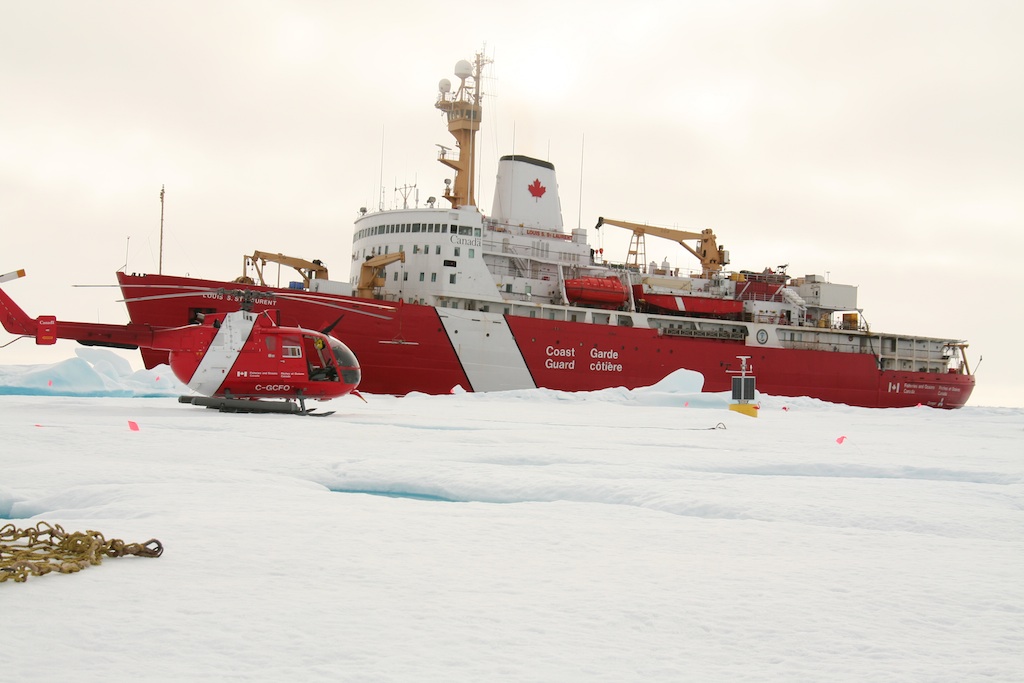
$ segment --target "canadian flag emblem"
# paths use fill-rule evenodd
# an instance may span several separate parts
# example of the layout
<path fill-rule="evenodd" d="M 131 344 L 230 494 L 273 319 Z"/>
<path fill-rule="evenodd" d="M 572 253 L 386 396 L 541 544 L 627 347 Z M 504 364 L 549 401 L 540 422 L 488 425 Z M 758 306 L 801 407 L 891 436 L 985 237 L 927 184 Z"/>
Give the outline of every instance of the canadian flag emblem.
<path fill-rule="evenodd" d="M 540 183 L 539 179 L 535 179 L 532 184 L 528 186 L 528 190 L 533 197 L 538 198 L 542 197 L 546 191 L 546 187 Z"/>

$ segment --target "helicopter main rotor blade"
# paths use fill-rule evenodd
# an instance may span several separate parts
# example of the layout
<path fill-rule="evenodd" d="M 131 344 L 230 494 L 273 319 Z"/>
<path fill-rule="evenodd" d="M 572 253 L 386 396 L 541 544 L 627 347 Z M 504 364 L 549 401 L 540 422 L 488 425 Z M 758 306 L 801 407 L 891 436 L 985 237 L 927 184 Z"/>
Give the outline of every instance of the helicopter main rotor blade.
<path fill-rule="evenodd" d="M 279 292 L 274 294 L 279 297 L 300 300 L 315 299 L 319 301 L 326 301 L 331 302 L 336 301 L 336 295 L 328 295 L 311 292 L 296 293 L 292 294 L 290 290 Z M 391 311 L 395 310 L 395 307 L 387 304 L 381 304 L 364 301 L 346 299 L 346 304 L 356 306 L 361 306 L 384 309 Z"/>
<path fill-rule="evenodd" d="M 291 294 L 292 290 L 271 291 L 258 289 L 246 289 L 247 285 L 236 283 L 230 284 L 239 284 L 237 288 L 165 284 L 127 284 L 121 285 L 71 285 L 75 287 L 121 287 L 122 289 L 141 288 L 172 289 L 186 290 L 192 292 L 212 292 L 216 293 L 233 292 L 256 292 L 269 298 L 276 297 L 298 300 L 314 299 L 318 301 L 332 302 L 336 300 L 337 295 L 322 294 L 305 290 L 300 294 Z M 390 305 L 357 300 L 345 300 L 348 305 L 383 309 L 392 311 L 396 308 Z"/>
<path fill-rule="evenodd" d="M 202 288 L 196 288 L 196 291 L 178 292 L 166 294 L 161 294 L 136 297 L 130 297 L 122 299 L 117 302 L 132 302 L 191 297 L 197 296 L 200 292 L 234 297 L 240 300 L 248 298 L 261 298 L 272 299 L 277 298 L 275 294 L 271 292 L 263 292 L 252 290 L 237 290 Z"/>
<path fill-rule="evenodd" d="M 325 307 L 390 321 L 391 316 L 379 314 L 321 300 L 311 300 L 307 297 L 280 295 L 273 293 L 253 292 L 257 298 L 262 297 L 269 299 L 279 298 L 306 303 L 312 306 Z M 124 303 L 128 303 L 172 299 L 197 296 L 197 292 L 176 292 L 178 293 L 160 294 L 138 297 L 125 298 L 117 301 Z M 223 290 L 207 290 L 202 290 L 217 293 Z M 224 292 L 236 296 L 233 291 L 229 290 Z M 236 303 L 242 304 L 246 302 L 240 300 Z M 237 297 L 242 300 L 245 297 Z"/>
<path fill-rule="evenodd" d="M 316 306 L 323 306 L 353 313 L 381 319 L 391 319 L 391 317 L 351 307 L 353 305 L 362 305 L 357 302 L 346 301 L 344 306 L 331 300 L 326 300 L 326 297 L 316 297 L 282 294 L 277 294 L 278 298 L 285 299 L 291 301 L 301 302 Z M 390 312 L 395 311 L 394 307 L 375 305 L 377 304 L 366 304 L 368 305 L 384 309 Z"/>

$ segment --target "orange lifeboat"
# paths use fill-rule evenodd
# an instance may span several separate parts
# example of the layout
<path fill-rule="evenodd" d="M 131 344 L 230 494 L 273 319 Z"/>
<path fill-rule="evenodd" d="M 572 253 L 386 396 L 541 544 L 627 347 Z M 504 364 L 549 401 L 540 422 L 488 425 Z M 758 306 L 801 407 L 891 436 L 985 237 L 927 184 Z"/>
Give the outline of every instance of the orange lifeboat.
<path fill-rule="evenodd" d="M 615 276 L 608 276 L 603 278 L 593 277 L 585 277 L 565 280 L 565 287 L 567 298 L 571 304 L 591 306 L 602 308 L 616 308 L 624 304 L 628 299 L 628 292 L 624 284 Z"/>

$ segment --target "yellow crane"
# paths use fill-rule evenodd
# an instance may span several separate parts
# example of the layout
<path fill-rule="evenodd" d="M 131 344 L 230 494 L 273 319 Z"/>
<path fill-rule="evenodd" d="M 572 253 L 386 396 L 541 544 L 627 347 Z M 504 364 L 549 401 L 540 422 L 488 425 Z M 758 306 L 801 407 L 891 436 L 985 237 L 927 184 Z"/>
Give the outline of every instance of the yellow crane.
<path fill-rule="evenodd" d="M 729 263 L 728 252 L 717 244 L 716 236 L 711 229 L 705 229 L 699 233 L 667 228 L 652 226 L 600 217 L 596 225 L 598 229 L 603 225 L 611 225 L 633 231 L 628 256 L 632 259 L 625 264 L 640 269 L 645 265 L 645 236 L 649 234 L 676 242 L 696 257 L 701 263 L 703 277 L 709 277 L 721 271 L 723 266 Z M 685 240 L 699 240 L 698 248 L 694 249 L 687 244 Z"/>
<path fill-rule="evenodd" d="M 301 275 L 304 286 L 308 290 L 311 279 L 329 279 L 327 267 L 319 260 L 309 261 L 276 253 L 265 252 L 256 250 L 251 256 L 243 256 L 243 275 L 234 281 L 238 283 L 255 284 L 252 278 L 248 276 L 248 268 L 250 264 L 255 268 L 258 277 L 260 286 L 267 286 L 263 276 L 263 267 L 269 262 L 292 267 Z"/>
<path fill-rule="evenodd" d="M 369 258 L 361 264 L 359 281 L 357 287 L 356 296 L 364 298 L 374 298 L 377 290 L 385 284 L 384 268 L 389 264 L 398 261 L 405 262 L 405 252 L 402 251 L 390 254 L 383 254 Z"/>

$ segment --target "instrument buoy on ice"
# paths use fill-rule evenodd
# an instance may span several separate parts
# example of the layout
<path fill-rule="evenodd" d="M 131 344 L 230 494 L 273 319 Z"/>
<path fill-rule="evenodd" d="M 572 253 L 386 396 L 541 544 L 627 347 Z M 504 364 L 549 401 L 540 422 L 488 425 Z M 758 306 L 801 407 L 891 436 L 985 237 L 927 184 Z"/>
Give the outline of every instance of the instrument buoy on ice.
<path fill-rule="evenodd" d="M 738 373 L 738 376 L 732 376 L 732 401 L 728 409 L 753 417 L 758 417 L 758 406 L 751 402 L 755 400 L 756 380 L 754 374 L 747 374 L 753 372 L 752 365 L 748 365 L 749 356 L 737 356 L 741 363 L 740 370 L 726 370 L 730 373 Z"/>

